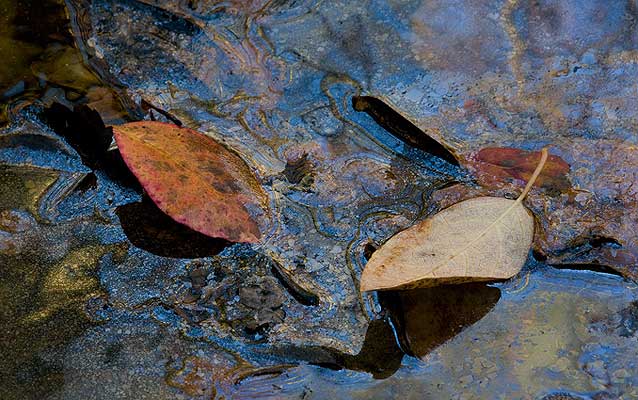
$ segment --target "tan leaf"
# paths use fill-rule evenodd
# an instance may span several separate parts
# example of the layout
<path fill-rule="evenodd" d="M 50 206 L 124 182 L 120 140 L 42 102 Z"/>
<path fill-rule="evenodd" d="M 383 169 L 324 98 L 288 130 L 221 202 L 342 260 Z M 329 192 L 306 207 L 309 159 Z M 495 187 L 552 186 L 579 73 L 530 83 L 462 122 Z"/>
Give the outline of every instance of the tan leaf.
<path fill-rule="evenodd" d="M 547 150 L 543 148 L 541 160 L 526 187 L 517 200 L 492 197 L 479 197 L 457 203 L 395 235 L 373 254 L 363 270 L 360 285 L 360 291 L 423 287 L 429 287 L 442 284 L 507 279 L 517 274 L 525 263 L 533 239 L 534 223 L 532 213 L 522 205 L 522 201 L 531 188 L 547 160 Z"/>

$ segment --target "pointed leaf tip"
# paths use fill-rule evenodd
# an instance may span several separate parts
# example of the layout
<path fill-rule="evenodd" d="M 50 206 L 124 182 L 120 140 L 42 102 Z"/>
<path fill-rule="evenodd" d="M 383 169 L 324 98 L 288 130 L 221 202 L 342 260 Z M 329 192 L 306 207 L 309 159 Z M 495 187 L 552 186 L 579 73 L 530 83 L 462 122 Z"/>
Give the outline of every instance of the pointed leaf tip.
<path fill-rule="evenodd" d="M 366 265 L 361 278 L 361 291 L 424 287 L 466 282 L 507 279 L 518 273 L 524 264 L 532 241 L 534 224 L 531 214 L 522 204 L 510 199 L 491 197 L 479 197 L 458 203 L 419 223 L 395 235 L 374 253 Z"/>
<path fill-rule="evenodd" d="M 395 235 L 371 256 L 362 273 L 360 283 L 360 291 L 429 287 L 444 284 L 507 279 L 517 274 L 524 265 L 533 240 L 534 222 L 531 212 L 521 204 L 540 174 L 548 157 L 547 148 L 541 151 L 542 156 L 530 180 L 517 200 L 493 197 L 479 197 L 457 203 Z"/>

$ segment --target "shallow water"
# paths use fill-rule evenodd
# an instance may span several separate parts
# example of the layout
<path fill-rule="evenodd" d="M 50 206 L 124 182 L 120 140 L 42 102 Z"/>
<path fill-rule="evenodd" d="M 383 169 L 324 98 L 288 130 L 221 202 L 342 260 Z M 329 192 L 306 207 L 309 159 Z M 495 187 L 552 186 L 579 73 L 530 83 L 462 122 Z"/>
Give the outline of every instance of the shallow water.
<path fill-rule="evenodd" d="M 628 315 L 636 312 L 638 290 L 635 286 L 616 277 L 587 272 L 561 271 L 541 267 L 533 272 L 528 272 L 519 280 L 496 286 L 501 293 L 500 301 L 482 319 L 442 345 L 418 359 L 406 357 L 401 368 L 388 379 L 374 381 L 364 374 L 346 371 L 329 372 L 310 366 L 298 367 L 279 377 L 258 377 L 239 389 L 240 396 L 267 392 L 271 385 L 283 386 L 272 397 L 300 398 L 303 392 L 310 393 L 317 398 L 438 398 L 461 399 L 484 398 L 538 398 L 555 393 L 566 393 L 566 398 L 634 398 L 638 396 L 635 369 L 638 356 L 635 344 L 636 323 L 626 319 Z M 406 314 L 414 319 L 409 331 L 416 340 L 430 341 L 428 336 L 430 313 Z M 625 330 L 631 325 L 632 334 Z"/>
<path fill-rule="evenodd" d="M 0 135 L 0 323 L 4 328 L 0 361 L 0 391 L 3 399 L 324 398 L 553 398 L 637 398 L 638 286 L 616 275 L 565 269 L 561 271 L 536 260 L 549 257 L 536 251 L 520 275 L 510 281 L 360 296 L 357 289 L 359 273 L 370 253 L 388 237 L 441 207 L 440 197 L 456 182 L 479 191 L 469 172 L 425 151 L 428 141 L 409 141 L 416 133 L 463 143 L 458 149 L 496 143 L 526 147 L 548 140 L 552 130 L 531 138 L 519 133 L 527 111 L 475 107 L 494 127 L 458 115 L 464 94 L 512 96 L 507 69 L 502 63 L 511 49 L 513 32 L 494 27 L 498 14 L 468 25 L 423 30 L 430 16 L 451 19 L 448 5 L 375 1 L 335 6 L 320 2 L 233 2 L 93 1 L 91 8 L 84 1 L 1 2 L 0 53 L 13 60 L 0 69 L 4 127 Z M 263 181 L 277 215 L 262 246 L 232 245 L 203 237 L 170 221 L 144 196 L 111 144 L 107 125 L 144 118 L 183 122 L 226 142 L 241 153 Z M 623 221 L 596 233 L 599 247 L 573 244 L 577 251 L 549 253 L 550 262 L 566 255 L 567 266 L 593 268 L 583 262 L 620 249 L 599 237 L 613 237 L 629 224 Z M 477 51 L 449 61 L 447 45 L 428 36 L 448 31 L 451 45 L 480 31 Z M 414 122 L 400 119 L 384 106 L 359 113 L 352 100 L 356 95 L 372 95 L 385 100 Z M 631 192 L 619 183 L 604 191 L 592 183 L 595 196 L 610 195 L 630 211 Z M 544 201 L 560 212 L 561 199 L 539 192 L 527 204 L 542 218 Z M 634 121 L 631 113 L 620 113 L 612 134 L 622 136 Z M 525 7 L 512 11 L 479 1 L 473 12 L 529 13 Z M 583 168 L 570 172 L 572 184 L 586 187 L 591 182 Z M 588 118 L 586 127 L 571 126 L 570 134 L 581 140 L 596 122 Z M 564 231 L 579 237 L 581 228 L 563 214 Z M 559 123 L 555 114 L 540 113 L 546 126 Z M 518 58 L 537 57 L 544 50 L 532 47 Z M 618 262 L 614 268 L 631 277 L 633 267 Z M 565 54 L 578 51 L 559 41 Z M 615 46 L 611 39 L 590 46 Z M 506 77 L 499 81 L 491 72 L 500 70 Z M 569 26 L 563 28 L 579 37 L 580 30 Z M 633 173 L 627 156 L 626 180 Z M 570 138 L 555 135 L 559 146 Z M 616 11 L 605 16 L 615 22 Z"/>

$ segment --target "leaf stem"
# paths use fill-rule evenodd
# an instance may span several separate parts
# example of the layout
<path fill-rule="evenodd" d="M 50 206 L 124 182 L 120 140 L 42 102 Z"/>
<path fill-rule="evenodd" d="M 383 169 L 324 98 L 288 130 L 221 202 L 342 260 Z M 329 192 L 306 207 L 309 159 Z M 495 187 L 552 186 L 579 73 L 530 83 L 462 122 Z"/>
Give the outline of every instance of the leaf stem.
<path fill-rule="evenodd" d="M 523 191 L 514 203 L 494 221 L 488 226 L 475 238 L 468 243 L 457 253 L 449 257 L 446 261 L 431 269 L 430 273 L 434 276 L 435 272 L 444 266 L 457 256 L 464 253 L 504 218 L 515 208 L 521 204 L 525 197 L 529 192 L 540 174 L 545 164 L 548 157 L 548 149 L 546 147 L 541 150 L 541 158 L 535 170 Z"/>
<path fill-rule="evenodd" d="M 529 192 L 542 171 L 545 165 L 546 161 L 548 157 L 548 148 L 544 147 L 541 151 L 541 158 L 534 172 L 527 183 L 523 191 L 517 199 L 516 202 L 520 204 Z"/>

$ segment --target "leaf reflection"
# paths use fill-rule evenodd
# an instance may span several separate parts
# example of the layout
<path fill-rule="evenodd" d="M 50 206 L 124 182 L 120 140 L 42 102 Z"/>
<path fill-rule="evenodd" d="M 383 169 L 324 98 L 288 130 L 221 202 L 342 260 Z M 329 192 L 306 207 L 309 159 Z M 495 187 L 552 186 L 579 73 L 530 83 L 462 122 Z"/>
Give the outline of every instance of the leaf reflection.
<path fill-rule="evenodd" d="M 447 285 L 422 289 L 380 293 L 381 300 L 390 311 L 395 322 L 401 343 L 405 351 L 414 356 L 421 357 L 427 354 L 438 346 L 457 335 L 465 328 L 477 322 L 493 309 L 500 298 L 501 294 L 499 289 L 483 283 L 468 283 L 456 285 Z"/>

